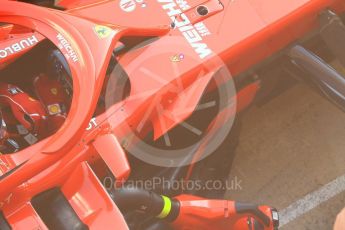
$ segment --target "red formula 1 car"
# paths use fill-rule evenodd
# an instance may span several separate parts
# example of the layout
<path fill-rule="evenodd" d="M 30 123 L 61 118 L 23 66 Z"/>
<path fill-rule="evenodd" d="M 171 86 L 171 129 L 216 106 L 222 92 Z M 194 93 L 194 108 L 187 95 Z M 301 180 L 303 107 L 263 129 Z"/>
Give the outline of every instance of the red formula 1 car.
<path fill-rule="evenodd" d="M 343 75 L 327 63 L 335 57 L 345 65 L 345 27 L 342 20 L 345 4 L 343 0 L 108 0 L 62 0 L 57 2 L 48 0 L 14 1 L 2 0 L 0 4 L 0 183 L 0 229 L 204 229 L 269 230 L 277 229 L 279 224 L 278 213 L 274 208 L 224 200 L 224 192 L 230 189 L 226 180 L 230 170 L 240 127 L 240 112 L 254 102 L 262 103 L 295 81 L 278 77 L 283 70 L 294 76 L 302 76 L 341 108 L 345 106 L 345 81 Z"/>

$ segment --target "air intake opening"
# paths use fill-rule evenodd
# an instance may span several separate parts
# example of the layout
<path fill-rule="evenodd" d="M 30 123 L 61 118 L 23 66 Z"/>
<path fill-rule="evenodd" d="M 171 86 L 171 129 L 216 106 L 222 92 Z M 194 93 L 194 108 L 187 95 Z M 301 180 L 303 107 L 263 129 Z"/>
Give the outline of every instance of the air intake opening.
<path fill-rule="evenodd" d="M 63 194 L 59 188 L 53 188 L 55 189 L 48 190 L 34 197 L 31 201 L 32 205 L 42 220 L 49 229 L 54 230 L 71 230 L 69 229 L 78 230 L 89 230 L 88 226 L 83 223 L 78 216 L 68 201 Z"/>

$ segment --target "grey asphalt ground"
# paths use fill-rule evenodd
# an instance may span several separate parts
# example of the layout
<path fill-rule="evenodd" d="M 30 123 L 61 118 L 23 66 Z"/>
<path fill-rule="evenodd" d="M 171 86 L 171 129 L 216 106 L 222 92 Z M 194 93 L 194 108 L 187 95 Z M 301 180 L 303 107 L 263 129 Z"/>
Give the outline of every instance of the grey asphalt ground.
<path fill-rule="evenodd" d="M 261 107 L 254 107 L 245 113 L 243 121 L 243 129 L 240 136 L 240 140 L 230 178 L 238 177 L 242 182 L 242 189 L 227 192 L 227 197 L 231 199 L 270 205 L 282 210 L 311 193 L 321 189 L 330 182 L 345 174 L 345 150 L 344 146 L 345 134 L 345 114 L 325 99 L 304 85 L 299 84 Z M 316 204 L 312 209 L 285 224 L 281 230 L 324 230 L 331 229 L 337 214 L 345 205 L 345 192 L 341 191 L 337 195 L 325 198 L 323 197 L 333 191 L 329 191 L 318 197 L 312 197 L 304 205 Z M 298 204 L 296 208 L 303 211 L 303 207 Z M 336 188 L 345 185 L 334 184 Z M 287 215 L 292 214 L 288 211 Z"/>

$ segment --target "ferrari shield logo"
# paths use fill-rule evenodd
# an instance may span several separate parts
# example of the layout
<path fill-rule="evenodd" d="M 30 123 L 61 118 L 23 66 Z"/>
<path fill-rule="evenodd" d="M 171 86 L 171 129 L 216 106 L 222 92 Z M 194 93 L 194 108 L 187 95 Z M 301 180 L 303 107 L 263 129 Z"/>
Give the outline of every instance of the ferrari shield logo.
<path fill-rule="evenodd" d="M 96 27 L 95 25 L 95 29 L 94 27 L 96 33 L 98 37 L 102 39 L 105 38 L 109 37 L 112 31 L 112 29 L 106 26 L 101 25 L 97 25 Z"/>
<path fill-rule="evenodd" d="M 57 88 L 54 88 L 50 89 L 50 90 L 53 95 L 57 95 L 58 93 L 58 92 Z"/>

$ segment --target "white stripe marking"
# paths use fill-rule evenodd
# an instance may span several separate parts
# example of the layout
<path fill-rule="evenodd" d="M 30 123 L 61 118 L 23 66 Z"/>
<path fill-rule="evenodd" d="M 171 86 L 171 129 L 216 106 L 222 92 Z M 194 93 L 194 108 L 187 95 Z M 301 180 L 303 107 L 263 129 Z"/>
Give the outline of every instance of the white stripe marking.
<path fill-rule="evenodd" d="M 345 174 L 327 184 L 323 186 L 317 190 L 307 195 L 301 199 L 293 203 L 289 206 L 283 210 L 279 212 L 280 218 L 280 227 L 281 227 L 293 221 L 297 218 L 306 213 L 317 207 L 323 203 L 336 196 L 344 191 L 345 191 Z"/>

